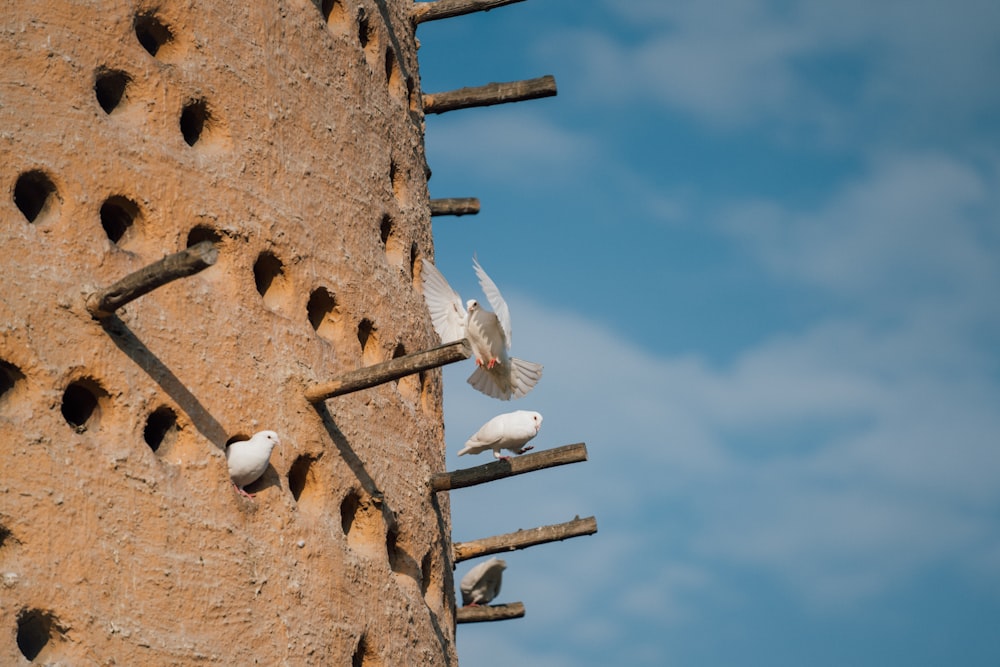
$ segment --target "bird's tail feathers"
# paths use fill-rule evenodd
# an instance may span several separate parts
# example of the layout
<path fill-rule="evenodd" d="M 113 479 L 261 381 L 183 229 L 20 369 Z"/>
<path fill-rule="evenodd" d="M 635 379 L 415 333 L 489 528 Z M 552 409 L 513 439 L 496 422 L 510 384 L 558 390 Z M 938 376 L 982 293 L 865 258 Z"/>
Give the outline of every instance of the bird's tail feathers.
<path fill-rule="evenodd" d="M 468 379 L 468 383 L 481 392 L 491 397 L 501 400 L 509 400 L 513 398 L 521 398 L 531 391 L 541 378 L 543 369 L 542 365 L 512 357 L 509 361 L 509 367 L 496 366 L 491 371 L 479 365 Z"/>
<path fill-rule="evenodd" d="M 482 366 L 478 366 L 467 381 L 471 385 L 477 390 L 486 395 L 501 400 L 509 400 L 513 394 L 509 381 L 505 378 L 503 374 L 492 373 Z M 501 367 L 495 367 L 496 370 Z"/>

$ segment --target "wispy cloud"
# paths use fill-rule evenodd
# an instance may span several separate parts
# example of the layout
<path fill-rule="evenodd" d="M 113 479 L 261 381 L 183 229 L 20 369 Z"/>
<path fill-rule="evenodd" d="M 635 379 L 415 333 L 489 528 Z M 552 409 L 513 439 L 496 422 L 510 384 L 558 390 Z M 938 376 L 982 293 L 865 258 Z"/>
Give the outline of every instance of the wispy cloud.
<path fill-rule="evenodd" d="M 958 4 L 891 2 L 876 4 L 854 0 L 840 3 L 780 2 L 772 0 L 727 0 L 715 3 L 605 2 L 612 24 L 604 29 L 568 29 L 538 46 L 547 61 L 562 57 L 572 60 L 586 85 L 576 87 L 594 104 L 650 101 L 691 114 L 712 125 L 737 126 L 775 121 L 829 133 L 844 141 L 863 127 L 891 135 L 904 130 L 911 139 L 920 133 L 951 136 L 954 123 L 983 122 L 985 110 L 1000 103 L 1000 91 L 987 82 L 1000 63 L 993 28 L 1000 20 L 999 6 L 986 0 L 965 0 Z"/>
<path fill-rule="evenodd" d="M 997 178 L 995 164 L 983 170 L 945 155 L 896 154 L 875 160 L 869 169 L 832 195 L 817 211 L 789 211 L 776 201 L 739 202 L 726 213 L 726 227 L 752 248 L 770 269 L 790 278 L 805 280 L 853 298 L 876 298 L 888 306 L 910 292 L 906 307 L 919 295 L 945 294 L 951 300 L 959 291 L 982 301 L 982 286 L 992 291 L 1000 279 L 996 260 L 1000 243 L 994 220 L 1000 213 L 995 187 Z"/>

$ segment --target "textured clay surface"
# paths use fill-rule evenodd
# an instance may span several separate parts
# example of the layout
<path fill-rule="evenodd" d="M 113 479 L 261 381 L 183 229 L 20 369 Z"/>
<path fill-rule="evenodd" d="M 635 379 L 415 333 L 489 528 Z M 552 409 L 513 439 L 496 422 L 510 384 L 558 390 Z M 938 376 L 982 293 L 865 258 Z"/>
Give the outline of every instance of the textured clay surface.
<path fill-rule="evenodd" d="M 447 496 L 431 497 L 425 481 L 444 464 L 439 370 L 310 406 L 302 388 L 350 370 L 437 345 L 419 290 L 419 259 L 432 254 L 415 43 L 406 0 L 92 2 L 9 2 L 0 21 L 0 113 L 2 288 L 0 292 L 0 664 L 131 665 L 456 665 Z M 87 294 L 205 238 L 218 242 L 219 262 L 193 276 L 162 286 L 99 323 L 83 307 Z M 252 501 L 238 496 L 227 479 L 225 442 L 267 428 L 282 439 Z"/>

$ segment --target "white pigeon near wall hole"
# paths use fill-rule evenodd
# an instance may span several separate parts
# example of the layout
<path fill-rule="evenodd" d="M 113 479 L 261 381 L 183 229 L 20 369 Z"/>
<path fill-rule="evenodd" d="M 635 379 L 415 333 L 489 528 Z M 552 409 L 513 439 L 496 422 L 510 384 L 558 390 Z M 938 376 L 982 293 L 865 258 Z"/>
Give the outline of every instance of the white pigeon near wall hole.
<path fill-rule="evenodd" d="M 500 454 L 501 450 L 505 449 L 517 454 L 521 454 L 534 448 L 525 444 L 537 435 L 543 420 L 541 413 L 531 411 L 519 410 L 496 416 L 483 425 L 466 443 L 458 455 L 476 454 L 492 449 L 494 457 L 498 460 L 510 458 Z"/>
<path fill-rule="evenodd" d="M 494 557 L 488 561 L 479 564 L 474 567 L 461 579 L 460 588 L 462 596 L 463 606 L 474 606 L 482 604 L 487 604 L 497 596 L 501 587 L 502 573 L 506 566 L 505 561 Z"/>
<path fill-rule="evenodd" d="M 423 258 L 423 273 L 424 295 L 433 324 L 444 344 L 465 338 L 469 339 L 478 367 L 467 380 L 475 389 L 491 397 L 506 400 L 523 397 L 536 385 L 542 375 L 543 365 L 508 356 L 511 340 L 511 324 L 508 306 L 494 283 L 474 258 L 473 263 L 481 287 L 494 311 L 485 311 L 476 300 L 470 300 L 463 306 L 461 298 L 452 288 L 433 264 Z"/>
<path fill-rule="evenodd" d="M 234 442 L 226 446 L 226 455 L 229 473 L 234 486 L 240 494 L 253 499 L 254 495 L 247 492 L 242 488 L 252 483 L 262 476 L 268 467 L 270 456 L 274 447 L 280 444 L 279 436 L 273 431 L 262 431 L 253 435 L 249 440 Z"/>

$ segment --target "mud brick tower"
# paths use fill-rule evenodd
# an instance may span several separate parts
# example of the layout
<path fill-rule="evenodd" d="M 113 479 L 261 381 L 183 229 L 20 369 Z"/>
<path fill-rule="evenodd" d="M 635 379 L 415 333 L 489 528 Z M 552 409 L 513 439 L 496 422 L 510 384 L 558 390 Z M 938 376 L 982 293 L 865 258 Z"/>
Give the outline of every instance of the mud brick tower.
<path fill-rule="evenodd" d="M 337 374 L 437 345 L 419 290 L 419 259 L 432 253 L 412 5 L 408 0 L 269 1 L 8 2 L 0 20 L 0 153 L 2 157 L 0 346 L 0 664 L 444 665 L 456 664 L 447 497 L 427 494 L 426 479 L 444 466 L 440 372 L 428 371 L 315 406 L 303 399 L 304 387 Z M 86 297 L 165 257 L 206 240 L 214 248 L 211 267 L 167 284 L 100 319 L 86 308 Z M 252 502 L 237 495 L 229 484 L 223 448 L 229 439 L 275 429 L 282 440 Z"/>

